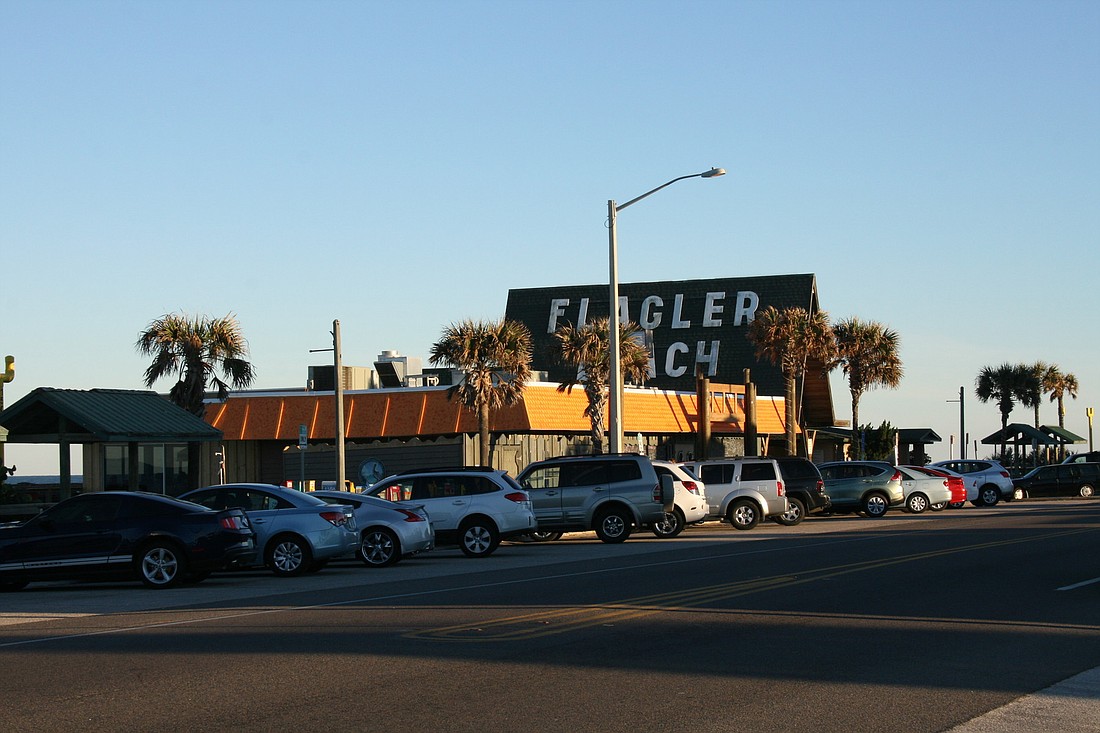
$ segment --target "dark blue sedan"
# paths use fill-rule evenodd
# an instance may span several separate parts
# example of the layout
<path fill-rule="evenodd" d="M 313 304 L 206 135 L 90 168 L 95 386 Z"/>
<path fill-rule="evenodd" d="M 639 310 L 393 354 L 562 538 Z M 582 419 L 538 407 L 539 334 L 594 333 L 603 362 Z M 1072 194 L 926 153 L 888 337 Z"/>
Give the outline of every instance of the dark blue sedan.
<path fill-rule="evenodd" d="M 29 582 L 59 579 L 91 579 L 136 578 L 149 588 L 168 588 L 183 582 L 197 582 L 234 562 L 249 563 L 256 555 L 255 536 L 245 512 L 238 509 L 215 511 L 190 502 L 147 492 L 112 491 L 87 493 L 62 501 L 22 524 L 0 527 L 0 590 L 19 590 Z"/>

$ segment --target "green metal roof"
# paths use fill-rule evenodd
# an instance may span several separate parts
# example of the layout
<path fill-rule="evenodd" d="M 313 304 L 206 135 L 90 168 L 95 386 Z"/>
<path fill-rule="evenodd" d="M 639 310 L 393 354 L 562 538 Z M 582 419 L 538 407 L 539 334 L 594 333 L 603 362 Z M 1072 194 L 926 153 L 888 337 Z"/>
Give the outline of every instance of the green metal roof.
<path fill-rule="evenodd" d="M 1054 438 L 1060 443 L 1071 443 L 1076 444 L 1085 443 L 1086 439 L 1062 427 L 1056 426 L 1042 425 L 1040 430 Z"/>
<path fill-rule="evenodd" d="M 0 425 L 8 430 L 7 443 L 58 443 L 63 440 L 70 443 L 114 442 L 181 442 L 218 441 L 223 433 L 155 392 L 105 389 L 74 390 L 39 387 L 0 413 Z"/>
<path fill-rule="evenodd" d="M 926 445 L 941 442 L 942 438 L 931 428 L 900 428 L 898 431 L 898 442 L 906 444 L 915 444 Z"/>
<path fill-rule="evenodd" d="M 1032 444 L 1043 445 L 1059 445 L 1062 441 L 1027 424 L 1012 423 L 981 440 L 981 444 L 992 445 L 997 445 L 1002 443 L 1020 446 L 1027 446 Z"/>

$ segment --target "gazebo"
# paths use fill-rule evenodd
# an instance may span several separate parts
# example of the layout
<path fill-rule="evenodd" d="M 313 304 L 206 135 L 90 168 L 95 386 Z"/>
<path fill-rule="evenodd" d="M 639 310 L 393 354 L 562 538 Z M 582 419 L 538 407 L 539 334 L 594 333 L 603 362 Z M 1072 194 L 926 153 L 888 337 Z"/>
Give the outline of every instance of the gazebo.
<path fill-rule="evenodd" d="M 1033 465 L 1038 465 L 1039 452 L 1040 448 L 1063 447 L 1068 444 L 1084 443 L 1085 439 L 1061 427 L 1044 425 L 1037 428 L 1030 425 L 1019 423 L 1012 423 L 981 440 L 982 445 L 1013 445 L 1014 453 L 1018 458 L 1020 449 L 1031 447 L 1032 453 Z"/>
<path fill-rule="evenodd" d="M 158 487 L 141 485 L 145 472 L 139 458 L 139 449 L 149 446 L 177 445 L 191 447 L 223 439 L 221 431 L 154 392 L 110 389 L 75 390 L 39 387 L 0 412 L 0 428 L 6 429 L 6 443 L 57 444 L 59 448 L 59 498 L 69 497 L 72 489 L 71 445 L 101 446 L 99 451 L 84 449 L 84 490 L 100 490 L 105 488 L 105 468 L 102 454 L 107 447 L 115 447 L 120 457 L 125 455 L 125 469 L 117 472 L 128 477 L 123 488 L 159 491 Z M 198 487 L 198 465 L 189 461 L 179 470 Z M 187 450 L 194 456 L 199 452 Z"/>

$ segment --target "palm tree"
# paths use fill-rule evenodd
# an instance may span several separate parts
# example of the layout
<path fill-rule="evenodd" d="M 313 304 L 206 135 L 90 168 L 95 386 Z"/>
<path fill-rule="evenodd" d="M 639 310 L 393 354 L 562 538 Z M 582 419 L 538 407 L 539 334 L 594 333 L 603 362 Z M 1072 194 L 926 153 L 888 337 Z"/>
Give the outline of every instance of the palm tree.
<path fill-rule="evenodd" d="M 748 330 L 748 339 L 755 345 L 757 358 L 765 358 L 773 364 L 779 366 L 785 380 L 785 412 L 787 451 L 788 455 L 796 455 L 796 383 L 805 370 L 807 361 L 812 358 L 829 363 L 835 351 L 835 338 L 826 313 L 822 311 L 811 313 L 802 307 L 789 307 L 779 311 L 772 305 L 757 313 Z"/>
<path fill-rule="evenodd" d="M 1050 402 L 1057 402 L 1058 418 L 1058 426 L 1064 429 L 1065 413 L 1064 399 L 1066 395 L 1076 400 L 1079 387 L 1076 376 L 1069 373 L 1063 373 L 1057 365 L 1052 365 L 1044 375 L 1042 390 L 1050 394 Z M 1061 445 L 1059 452 L 1064 459 L 1065 446 Z"/>
<path fill-rule="evenodd" d="M 448 389 L 448 399 L 457 398 L 463 406 L 477 414 L 481 466 L 489 466 L 489 424 L 491 411 L 505 405 L 517 403 L 522 397 L 524 387 L 531 374 L 532 341 L 530 331 L 521 323 L 506 319 L 494 322 L 466 320 L 445 328 L 440 341 L 431 347 L 430 363 L 454 368 L 464 372 L 461 381 Z"/>
<path fill-rule="evenodd" d="M 839 366 L 847 377 L 851 396 L 853 426 L 859 426 L 859 401 L 866 390 L 879 386 L 895 388 L 900 384 L 903 373 L 899 352 L 899 334 L 877 322 L 863 321 L 855 316 L 834 325 L 836 344 L 836 356 L 829 366 L 830 370 Z M 856 449 L 858 459 L 862 460 L 864 455 L 863 441 L 853 434 L 853 445 Z"/>
<path fill-rule="evenodd" d="M 248 355 L 247 343 L 233 313 L 217 319 L 204 316 L 191 317 L 179 314 L 167 314 L 153 321 L 140 335 L 135 347 L 141 355 L 153 357 L 153 361 L 145 371 L 144 382 L 148 388 L 165 376 L 178 375 L 178 382 L 170 389 L 169 397 L 173 403 L 199 417 L 203 416 L 205 391 L 212 384 L 220 399 L 226 399 L 230 386 L 240 390 L 251 385 L 256 377 L 253 365 L 244 358 Z M 216 374 L 219 369 L 227 382 Z"/>
<path fill-rule="evenodd" d="M 983 367 L 980 371 L 975 383 L 976 395 L 981 402 L 997 402 L 1001 415 L 1001 426 L 1002 430 L 1001 455 L 1006 453 L 1007 430 L 1008 420 L 1016 401 L 1024 390 L 1027 380 L 1026 367 L 1004 363 L 997 367 Z"/>
<path fill-rule="evenodd" d="M 1040 426 L 1040 409 L 1047 372 L 1051 369 L 1050 365 L 1040 361 L 1030 365 L 1021 365 L 1022 372 L 1019 398 L 1022 404 L 1034 409 L 1034 427 L 1038 430 Z"/>
<path fill-rule="evenodd" d="M 559 350 L 559 358 L 567 366 L 576 368 L 576 377 L 562 382 L 557 388 L 559 392 L 571 392 L 576 385 L 583 385 L 588 402 L 584 415 L 590 419 L 594 452 L 603 454 L 605 446 L 605 418 L 610 368 L 609 319 L 603 316 L 579 327 L 567 324 L 553 333 Z M 649 375 L 649 350 L 639 338 L 642 330 L 636 323 L 619 324 L 621 369 L 624 381 L 642 384 Z"/>

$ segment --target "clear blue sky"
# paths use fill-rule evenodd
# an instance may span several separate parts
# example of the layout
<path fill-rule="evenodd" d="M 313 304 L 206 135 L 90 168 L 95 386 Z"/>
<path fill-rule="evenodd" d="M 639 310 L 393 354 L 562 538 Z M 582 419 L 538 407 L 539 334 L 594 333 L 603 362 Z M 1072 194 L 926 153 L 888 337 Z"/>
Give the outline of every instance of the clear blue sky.
<path fill-rule="evenodd" d="M 1086 436 L 1085 407 L 1100 407 L 1100 341 L 1096 324 L 1100 271 L 1100 3 L 1090 0 L 997 1 L 611 2 L 125 2 L 0 0 L 0 354 L 16 355 L 17 375 L 4 394 L 7 405 L 38 386 L 140 388 L 145 363 L 132 347 L 142 327 L 166 312 L 238 316 L 263 388 L 303 386 L 309 364 L 326 363 L 332 319 L 341 319 L 345 365 L 369 365 L 383 349 L 424 357 L 448 322 L 503 316 L 508 289 L 606 281 L 606 200 L 625 201 L 671 178 L 721 165 L 727 177 L 679 183 L 619 215 L 622 282 L 815 272 L 824 309 L 836 320 L 854 315 L 884 323 L 901 333 L 906 375 L 900 389 L 871 392 L 861 403 L 861 421 L 933 428 L 944 438 L 932 457 L 947 458 L 947 436 L 958 431 L 958 389 L 968 387 L 967 427 L 973 441 L 999 428 L 998 410 L 973 398 L 974 377 L 984 365 L 1046 360 L 1079 377 L 1080 397 L 1068 404 L 1067 427 Z M 24 474 L 54 472 L 55 451 L 11 445 L 7 456 Z M 848 391 L 838 376 L 833 393 L 838 418 L 850 418 Z M 1057 423 L 1055 408 L 1043 405 L 1042 422 Z M 1018 407 L 1012 419 L 1030 423 L 1031 413 Z"/>

